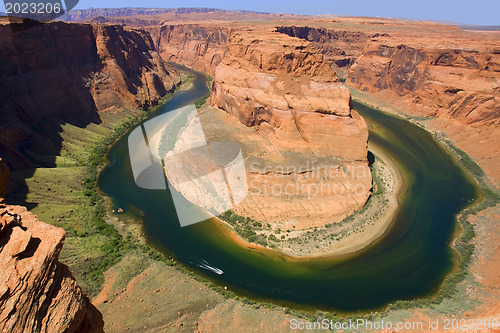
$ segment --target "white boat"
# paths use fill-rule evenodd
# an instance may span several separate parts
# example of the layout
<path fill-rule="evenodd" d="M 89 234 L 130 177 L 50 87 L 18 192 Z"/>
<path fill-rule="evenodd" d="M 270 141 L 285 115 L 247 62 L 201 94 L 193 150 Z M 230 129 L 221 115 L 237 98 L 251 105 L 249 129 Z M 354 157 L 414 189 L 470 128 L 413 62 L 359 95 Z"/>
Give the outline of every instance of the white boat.
<path fill-rule="evenodd" d="M 222 275 L 224 272 L 220 269 L 209 265 L 209 263 L 205 260 L 202 261 L 204 262 L 197 264 L 198 267 L 203 268 L 219 275 Z"/>

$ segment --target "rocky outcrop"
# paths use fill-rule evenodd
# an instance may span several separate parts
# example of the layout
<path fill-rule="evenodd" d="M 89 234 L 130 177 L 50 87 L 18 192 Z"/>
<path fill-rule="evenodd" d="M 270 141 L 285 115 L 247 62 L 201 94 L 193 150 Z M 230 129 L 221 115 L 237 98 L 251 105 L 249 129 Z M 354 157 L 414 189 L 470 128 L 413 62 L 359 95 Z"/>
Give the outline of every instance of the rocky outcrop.
<path fill-rule="evenodd" d="M 216 69 L 211 94 L 211 104 L 227 113 L 243 125 L 237 126 L 226 120 L 217 120 L 218 126 L 210 125 L 215 116 L 203 121 L 205 133 L 209 138 L 208 128 L 219 128 L 218 133 L 222 132 L 220 123 L 227 124 L 228 128 L 237 128 L 236 135 L 230 131 L 222 137 L 218 134 L 214 135 L 216 141 L 232 139 L 242 148 L 245 158 L 249 188 L 248 197 L 234 209 L 238 214 L 251 217 L 280 229 L 302 229 L 320 226 L 341 220 L 365 204 L 370 194 L 372 180 L 367 160 L 367 148 L 368 130 L 365 122 L 351 106 L 349 90 L 339 82 L 338 77 L 319 53 L 306 41 L 265 29 L 233 32 L 230 38 L 226 55 Z M 247 129 L 240 129 L 244 125 Z"/>
<path fill-rule="evenodd" d="M 297 37 L 309 41 L 318 51 L 324 55 L 325 60 L 336 66 L 341 68 L 345 67 L 348 68 L 353 64 L 362 52 L 365 44 L 370 38 L 378 37 L 381 34 L 374 34 L 370 35 L 359 31 L 354 31 L 320 28 L 316 28 L 305 26 L 278 26 L 275 31 L 286 34 L 292 37 Z"/>
<path fill-rule="evenodd" d="M 0 25 L 0 116 L 3 121 L 0 125 L 0 154 L 12 169 L 28 168 L 38 165 L 47 165 L 47 161 L 38 156 L 57 154 L 60 148 L 60 124 L 65 122 L 80 126 L 92 123 L 101 123 L 99 112 L 112 111 L 122 107 L 133 108 L 146 108 L 153 105 L 179 82 L 179 74 L 159 57 L 148 33 L 141 30 L 94 24 L 71 24 L 59 22 L 35 25 L 33 21 L 25 21 L 21 23 Z"/>
<path fill-rule="evenodd" d="M 90 302 L 76 282 L 69 269 L 58 261 L 58 257 L 64 242 L 65 234 L 63 229 L 54 227 L 37 220 L 36 216 L 19 206 L 6 206 L 0 203 L 0 262 L 2 269 L 0 273 L 0 332 L 103 332 L 102 316 L 99 312 Z"/>
<path fill-rule="evenodd" d="M 308 42 L 273 32 L 259 32 L 250 31 L 234 33 L 231 37 L 228 53 L 216 70 L 211 95 L 211 104 L 225 111 L 247 126 L 260 126 L 260 130 L 270 131 L 275 139 L 276 144 L 286 146 L 286 150 L 301 150 L 308 148 L 320 155 L 331 155 L 352 160 L 366 161 L 368 132 L 365 122 L 351 107 L 349 90 L 340 83 L 336 75 L 330 67 Z"/>
<path fill-rule="evenodd" d="M 402 44 L 396 45 L 386 45 L 379 43 L 371 43 L 366 46 L 362 55 L 350 69 L 347 84 L 364 91 L 372 93 L 386 90 L 390 90 L 408 102 L 417 105 L 423 114 L 427 116 L 446 116 L 458 119 L 465 123 L 473 123 L 480 122 L 492 124 L 497 123 L 500 115 L 499 75 L 500 71 L 500 53 L 493 50 L 480 51 L 468 48 L 458 49 L 413 47 Z"/>
<path fill-rule="evenodd" d="M 227 38 L 230 32 L 230 28 L 211 25 L 185 24 L 178 24 L 176 25 L 166 24 L 161 26 L 151 27 L 146 28 L 150 33 L 152 37 L 156 48 L 164 60 L 181 63 L 187 66 L 212 75 L 216 67 L 224 57 L 226 49 Z"/>
<path fill-rule="evenodd" d="M 1 202 L 10 173 L 5 163 L 0 158 L 0 264 L 2 268 L 0 272 L 0 332 L 103 332 L 103 324 L 102 315 L 90 302 L 76 282 L 69 269 L 58 261 L 58 257 L 64 242 L 65 234 L 64 230 L 41 222 L 25 208 L 20 206 L 7 206 Z"/>

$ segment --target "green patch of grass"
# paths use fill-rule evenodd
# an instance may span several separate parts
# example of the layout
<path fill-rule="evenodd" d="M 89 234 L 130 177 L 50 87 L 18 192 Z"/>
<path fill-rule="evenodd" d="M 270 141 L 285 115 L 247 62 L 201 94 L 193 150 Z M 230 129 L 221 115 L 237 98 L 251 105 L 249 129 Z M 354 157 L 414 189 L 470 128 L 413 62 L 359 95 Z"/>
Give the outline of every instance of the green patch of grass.
<path fill-rule="evenodd" d="M 114 286 L 113 286 L 115 290 L 121 290 L 127 287 L 128 283 L 135 277 L 141 273 L 150 266 L 153 261 L 152 259 L 140 252 L 135 251 L 125 256 L 121 262 L 113 267 L 115 275 L 114 282 Z"/>
<path fill-rule="evenodd" d="M 264 246 L 269 246 L 269 244 L 268 237 L 262 234 L 258 234 L 254 231 L 264 228 L 265 224 L 254 219 L 249 217 L 244 217 L 239 215 L 235 213 L 231 210 L 229 210 L 219 216 L 220 219 L 230 224 L 234 228 L 235 232 L 239 235 L 244 239 L 252 243 Z M 274 237 L 269 240 L 278 240 Z"/>
<path fill-rule="evenodd" d="M 104 198 L 97 188 L 97 176 L 103 165 L 103 159 L 111 144 L 131 127 L 147 117 L 150 112 L 124 109 L 118 112 L 101 114 L 102 124 L 91 124 L 83 128 L 67 124 L 62 125 L 63 131 L 61 135 L 63 140 L 60 155 L 56 157 L 56 168 L 37 168 L 32 177 L 25 179 L 29 190 L 26 201 L 38 204 L 31 210 L 43 221 L 65 229 L 67 236 L 60 258 L 62 262 L 68 265 L 79 283 L 90 297 L 94 296 L 100 291 L 104 279 L 103 272 L 119 262 L 125 254 L 133 251 L 153 260 L 165 261 L 156 251 L 144 245 L 135 237 L 128 235 L 124 237 L 111 225 L 106 222 L 105 217 L 106 211 Z M 17 177 L 24 176 L 21 171 Z M 163 101 L 169 98 L 171 93 Z"/>

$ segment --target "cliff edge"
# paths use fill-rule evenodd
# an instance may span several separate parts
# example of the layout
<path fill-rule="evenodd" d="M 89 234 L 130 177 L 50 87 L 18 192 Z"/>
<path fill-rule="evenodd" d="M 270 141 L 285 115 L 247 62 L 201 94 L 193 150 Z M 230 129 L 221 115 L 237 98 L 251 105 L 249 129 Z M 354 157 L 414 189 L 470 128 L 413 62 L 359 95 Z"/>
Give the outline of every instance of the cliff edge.
<path fill-rule="evenodd" d="M 0 197 L 0 264 L 2 268 L 0 272 L 0 332 L 103 332 L 103 324 L 102 315 L 90 302 L 76 282 L 69 269 L 58 261 L 59 254 L 62 248 L 65 237 L 64 230 L 39 221 L 36 216 L 20 206 L 8 206 L 2 203 Z M 4 163 L 0 160 L 0 190 L 4 188 L 9 176 L 8 169 Z"/>
<path fill-rule="evenodd" d="M 38 166 L 50 167 L 49 159 L 43 156 L 58 154 L 61 147 L 60 133 L 62 124 L 67 123 L 82 127 L 92 123 L 102 123 L 100 112 L 114 112 L 122 108 L 134 109 L 138 108 L 145 109 L 156 104 L 167 92 L 171 92 L 180 81 L 180 75 L 174 68 L 162 60 L 156 51 L 149 33 L 142 30 L 96 24 L 72 24 L 57 22 L 39 24 L 33 21 L 26 20 L 19 23 L 5 24 L 0 21 L 0 112 L 2 122 L 0 126 L 0 154 L 12 170 L 31 168 Z"/>

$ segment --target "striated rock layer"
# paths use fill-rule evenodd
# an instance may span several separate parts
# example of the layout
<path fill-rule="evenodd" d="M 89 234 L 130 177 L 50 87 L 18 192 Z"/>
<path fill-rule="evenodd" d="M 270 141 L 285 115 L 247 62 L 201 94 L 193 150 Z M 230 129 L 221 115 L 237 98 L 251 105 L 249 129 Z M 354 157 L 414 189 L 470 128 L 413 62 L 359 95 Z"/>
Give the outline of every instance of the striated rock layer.
<path fill-rule="evenodd" d="M 5 163 L 0 158 L 0 264 L 2 268 L 0 272 L 0 332 L 103 332 L 103 324 L 102 315 L 90 302 L 76 282 L 69 269 L 58 261 L 59 254 L 62 248 L 65 236 L 64 230 L 39 221 L 36 216 L 29 212 L 25 207 L 17 206 L 8 206 L 2 203 L 5 186 L 9 178 L 10 172 Z"/>
<path fill-rule="evenodd" d="M 358 89 L 372 93 L 387 90 L 391 90 L 408 101 L 424 107 L 427 115 L 442 115 L 446 114 L 454 118 L 459 118 L 466 123 L 482 122 L 495 123 L 500 115 L 500 91 L 499 87 L 500 59 L 500 50 L 477 50 L 468 48 L 414 47 L 402 44 L 390 45 L 378 42 L 367 44 L 362 54 L 350 69 L 347 83 Z"/>
<path fill-rule="evenodd" d="M 358 31 L 354 31 L 335 29 L 316 28 L 307 26 L 278 26 L 275 31 L 286 34 L 292 37 L 297 37 L 309 41 L 319 52 L 323 54 L 326 60 L 338 67 L 349 67 L 355 62 L 357 58 L 362 52 L 364 44 L 371 38 L 378 37 L 378 33 L 372 34 L 368 34 Z"/>
<path fill-rule="evenodd" d="M 226 51 L 227 36 L 230 34 L 230 28 L 211 25 L 185 24 L 163 24 L 165 25 L 146 27 L 145 29 L 150 32 L 156 48 L 163 59 L 169 61 L 181 63 L 187 66 L 212 75 L 216 67 L 221 61 Z"/>
<path fill-rule="evenodd" d="M 59 124 L 67 122 L 83 127 L 90 122 L 101 123 L 99 112 L 110 111 L 123 107 L 134 108 L 146 108 L 157 103 L 167 92 L 172 91 L 179 82 L 179 74 L 159 56 L 148 33 L 142 30 L 94 24 L 70 24 L 59 22 L 40 24 L 28 20 L 17 24 L 0 24 L 0 116 L 2 120 L 0 127 L 0 154 L 13 169 L 27 168 L 45 163 L 42 158 L 37 160 L 37 156 L 57 153 L 60 148 Z"/>
<path fill-rule="evenodd" d="M 338 221 L 364 205 L 369 197 L 371 186 L 371 175 L 367 160 L 367 148 L 368 130 L 365 122 L 351 106 L 349 90 L 341 84 L 329 65 L 309 42 L 265 29 L 253 30 L 233 32 L 230 38 L 226 55 L 216 69 L 211 94 L 211 104 L 223 110 L 244 125 L 256 129 L 258 137 L 249 132 L 237 140 L 242 147 L 249 146 L 245 140 L 257 143 L 261 150 L 243 149 L 246 154 L 247 174 L 250 190 L 249 196 L 235 209 L 237 213 L 275 224 L 277 228 L 304 228 L 318 226 Z"/>
<path fill-rule="evenodd" d="M 0 332 L 102 332 L 103 323 L 101 314 L 90 302 L 76 282 L 69 269 L 57 260 L 64 241 L 65 233 L 63 229 L 54 227 L 39 221 L 36 217 L 21 206 L 6 206 L 0 203 L 0 262 L 2 269 L 0 273 Z"/>
<path fill-rule="evenodd" d="M 228 53 L 216 70 L 211 95 L 211 104 L 222 109 L 247 126 L 257 126 L 271 133 L 275 144 L 287 150 L 302 152 L 307 148 L 319 155 L 329 155 L 351 160 L 366 161 L 368 132 L 365 122 L 351 107 L 349 90 L 340 83 L 337 76 L 319 53 L 307 42 L 277 33 L 269 32 L 259 34 L 253 31 L 234 33 L 231 37 Z"/>

